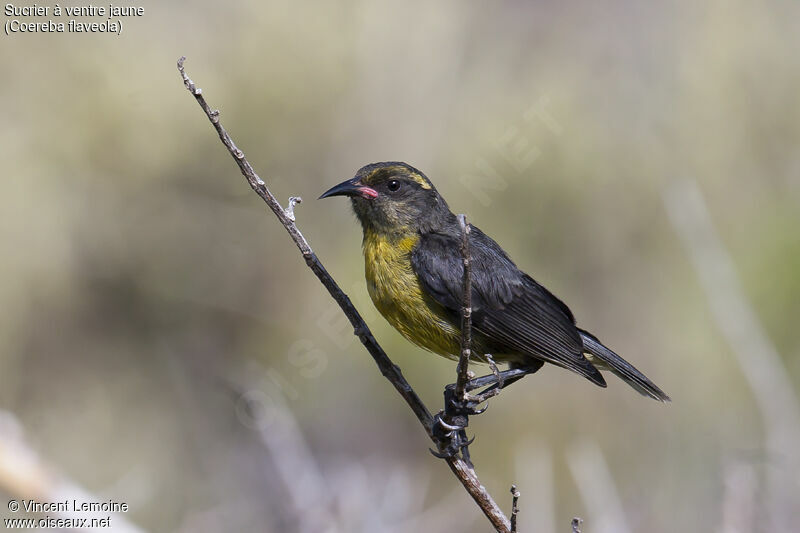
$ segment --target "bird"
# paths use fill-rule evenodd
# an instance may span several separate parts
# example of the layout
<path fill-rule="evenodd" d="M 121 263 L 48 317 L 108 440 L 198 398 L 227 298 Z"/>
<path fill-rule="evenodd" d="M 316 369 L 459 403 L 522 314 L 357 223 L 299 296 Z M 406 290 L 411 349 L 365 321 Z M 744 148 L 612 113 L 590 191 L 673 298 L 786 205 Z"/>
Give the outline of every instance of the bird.
<path fill-rule="evenodd" d="M 358 170 L 354 177 L 327 190 L 319 199 L 337 196 L 349 197 L 356 216 L 362 227 L 367 291 L 379 313 L 407 340 L 433 353 L 457 360 L 461 350 L 461 317 L 464 267 L 461 247 L 462 229 L 457 217 L 425 174 L 405 162 L 393 161 L 369 164 Z M 594 335 L 579 327 L 570 308 L 542 285 L 517 267 L 500 245 L 474 225 L 469 224 L 469 250 L 470 254 L 472 353 L 479 361 L 504 363 L 512 370 L 522 370 L 498 386 L 503 387 L 525 375 L 536 372 L 546 363 L 572 371 L 602 388 L 607 386 L 601 371 L 610 371 L 641 394 L 662 402 L 670 401 L 669 396 L 631 364 L 607 347 Z"/>

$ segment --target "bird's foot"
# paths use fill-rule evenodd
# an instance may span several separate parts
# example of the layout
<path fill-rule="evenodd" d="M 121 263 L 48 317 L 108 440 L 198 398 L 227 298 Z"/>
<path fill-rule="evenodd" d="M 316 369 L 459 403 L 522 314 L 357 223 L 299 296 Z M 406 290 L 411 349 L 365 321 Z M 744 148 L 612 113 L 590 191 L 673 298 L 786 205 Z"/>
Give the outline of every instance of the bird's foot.
<path fill-rule="evenodd" d="M 480 414 L 486 411 L 488 405 L 481 408 L 481 404 L 487 399 L 479 395 L 475 396 L 465 392 L 462 398 L 456 394 L 456 384 L 450 384 L 445 387 L 444 396 L 445 414 L 451 417 L 466 417 Z"/>
<path fill-rule="evenodd" d="M 437 443 L 438 451 L 430 450 L 433 455 L 440 458 L 448 458 L 458 456 L 460 453 L 462 457 L 471 467 L 471 463 L 468 448 L 474 439 L 468 439 L 466 433 L 466 428 L 468 424 L 468 415 L 464 414 L 452 415 L 443 410 L 435 415 L 432 428 L 433 435 Z"/>
<path fill-rule="evenodd" d="M 484 356 L 492 372 L 492 376 L 486 376 L 483 378 L 494 377 L 493 384 L 478 394 L 473 395 L 468 393 L 485 385 L 478 385 L 481 378 L 476 378 L 466 383 L 465 394 L 473 404 L 478 405 L 499 394 L 506 384 L 506 377 L 511 371 L 501 372 L 498 368 L 490 354 L 485 354 Z M 488 402 L 485 407 L 475 414 L 479 414 L 488 409 Z"/>
<path fill-rule="evenodd" d="M 448 458 L 460 455 L 467 463 L 471 465 L 468 447 L 474 439 L 467 439 L 466 428 L 469 422 L 469 416 L 479 414 L 485 411 L 486 407 L 481 408 L 482 399 L 476 398 L 466 393 L 460 398 L 456 393 L 456 387 L 454 383 L 445 387 L 444 396 L 445 409 L 435 415 L 432 430 L 438 445 L 438 451 L 430 450 L 434 455 L 441 458 Z"/>

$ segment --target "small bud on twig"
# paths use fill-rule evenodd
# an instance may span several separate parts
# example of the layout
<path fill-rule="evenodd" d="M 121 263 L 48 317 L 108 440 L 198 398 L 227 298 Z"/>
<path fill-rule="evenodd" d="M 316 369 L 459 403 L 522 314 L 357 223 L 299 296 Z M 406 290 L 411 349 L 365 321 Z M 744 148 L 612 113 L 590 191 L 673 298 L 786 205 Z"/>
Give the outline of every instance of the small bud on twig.
<path fill-rule="evenodd" d="M 294 212 L 295 205 L 302 203 L 302 198 L 293 196 L 288 198 L 288 206 L 284 211 L 287 217 L 293 222 L 296 220 Z"/>

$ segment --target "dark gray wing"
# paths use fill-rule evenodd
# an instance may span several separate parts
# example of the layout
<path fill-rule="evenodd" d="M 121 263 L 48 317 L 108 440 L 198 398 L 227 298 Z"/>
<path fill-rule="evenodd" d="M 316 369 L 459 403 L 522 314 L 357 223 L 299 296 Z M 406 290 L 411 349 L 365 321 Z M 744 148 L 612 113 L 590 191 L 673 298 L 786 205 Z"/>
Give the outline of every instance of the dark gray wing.
<path fill-rule="evenodd" d="M 589 379 L 600 386 L 606 386 L 601 373 L 583 356 L 583 344 L 571 312 L 564 303 L 526 274 L 520 271 L 497 244 L 477 228 L 471 225 L 470 243 L 473 319 L 473 329 L 487 339 L 497 352 L 522 353 L 569 369 Z M 411 256 L 412 266 L 424 290 L 449 311 L 457 325 L 461 310 L 463 270 L 459 238 L 439 233 L 430 233 L 422 235 Z"/>

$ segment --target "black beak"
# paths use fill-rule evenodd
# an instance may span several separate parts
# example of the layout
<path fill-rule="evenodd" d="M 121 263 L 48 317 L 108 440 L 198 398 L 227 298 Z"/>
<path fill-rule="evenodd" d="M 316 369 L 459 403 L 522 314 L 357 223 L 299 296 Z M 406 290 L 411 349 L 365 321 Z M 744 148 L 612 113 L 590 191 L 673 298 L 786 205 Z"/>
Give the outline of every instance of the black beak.
<path fill-rule="evenodd" d="M 354 178 L 343 182 L 333 187 L 321 195 L 319 199 L 335 196 L 346 196 L 353 197 L 358 196 L 369 199 L 377 197 L 378 193 L 373 189 L 360 183 L 358 179 Z"/>

